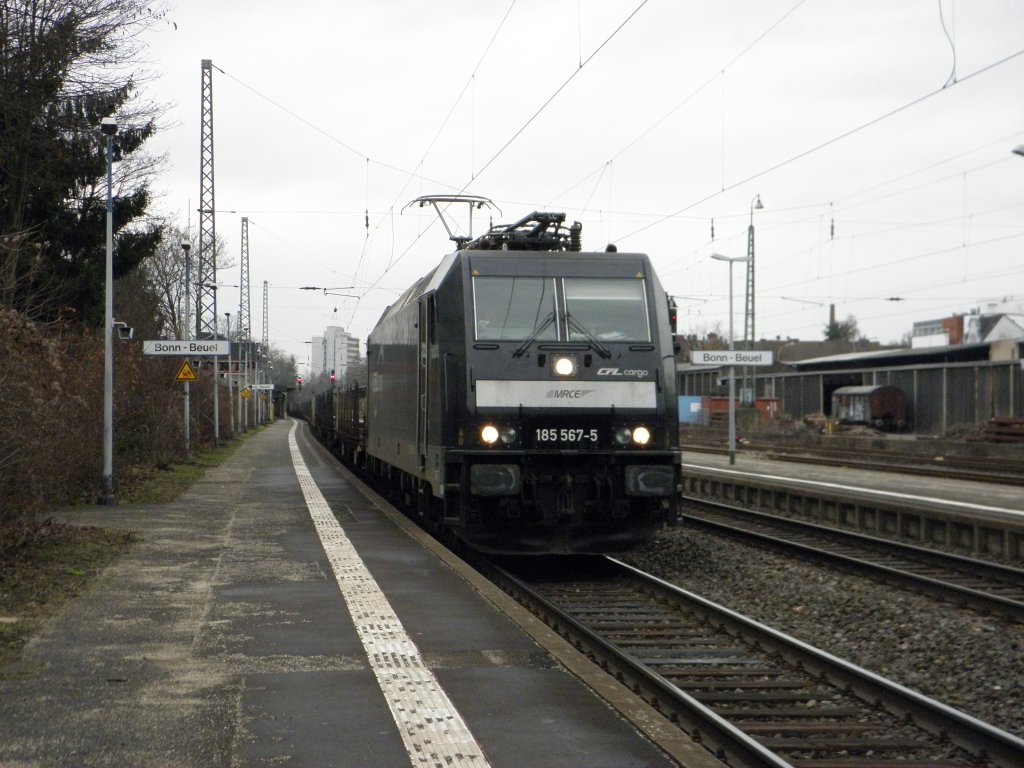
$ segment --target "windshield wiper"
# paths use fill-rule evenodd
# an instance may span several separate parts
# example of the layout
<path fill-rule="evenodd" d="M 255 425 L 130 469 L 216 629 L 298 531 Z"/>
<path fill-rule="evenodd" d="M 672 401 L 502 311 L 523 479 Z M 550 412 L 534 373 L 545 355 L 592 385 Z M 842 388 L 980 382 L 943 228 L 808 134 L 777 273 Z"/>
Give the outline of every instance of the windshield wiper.
<path fill-rule="evenodd" d="M 602 358 L 610 358 L 612 354 L 591 332 L 567 313 L 566 318 L 569 329 L 575 331 L 587 339 Z"/>
<path fill-rule="evenodd" d="M 534 329 L 531 333 L 513 353 L 513 357 L 517 358 L 523 355 L 532 343 L 555 321 L 555 312 L 551 311 Z"/>

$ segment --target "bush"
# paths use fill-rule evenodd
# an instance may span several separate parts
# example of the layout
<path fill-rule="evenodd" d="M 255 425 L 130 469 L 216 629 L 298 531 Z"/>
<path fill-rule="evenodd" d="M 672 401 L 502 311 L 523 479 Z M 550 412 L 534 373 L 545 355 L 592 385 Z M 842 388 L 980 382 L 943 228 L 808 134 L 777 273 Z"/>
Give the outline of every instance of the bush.
<path fill-rule="evenodd" d="M 35 523 L 40 515 L 65 504 L 96 497 L 101 489 L 103 456 L 103 340 L 101 332 L 38 326 L 12 310 L 0 308 L 0 433 L 0 528 Z M 162 467 L 184 459 L 182 386 L 173 380 L 181 359 L 143 356 L 140 341 L 114 343 L 114 476 L 116 496 L 119 479 L 134 468 Z M 193 448 L 212 443 L 212 390 L 209 378 L 192 385 Z M 230 438 L 227 390 L 221 390 L 221 436 Z"/>

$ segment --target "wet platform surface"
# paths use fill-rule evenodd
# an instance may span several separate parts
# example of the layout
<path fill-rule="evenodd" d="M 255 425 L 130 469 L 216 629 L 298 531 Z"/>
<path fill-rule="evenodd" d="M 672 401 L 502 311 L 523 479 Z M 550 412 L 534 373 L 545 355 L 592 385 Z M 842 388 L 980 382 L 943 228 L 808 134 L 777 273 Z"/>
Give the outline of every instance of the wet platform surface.
<path fill-rule="evenodd" d="M 550 766 L 705 766 L 715 762 L 642 705 L 615 702 L 616 688 L 562 641 L 354 481 L 298 422 L 280 421 L 244 442 L 232 457 L 172 504 L 83 508 L 66 513 L 68 521 L 134 530 L 139 541 L 86 593 L 45 626 L 18 661 L 0 669 L 0 766 Z M 668 754 L 637 728 L 636 721 L 663 737 Z"/>

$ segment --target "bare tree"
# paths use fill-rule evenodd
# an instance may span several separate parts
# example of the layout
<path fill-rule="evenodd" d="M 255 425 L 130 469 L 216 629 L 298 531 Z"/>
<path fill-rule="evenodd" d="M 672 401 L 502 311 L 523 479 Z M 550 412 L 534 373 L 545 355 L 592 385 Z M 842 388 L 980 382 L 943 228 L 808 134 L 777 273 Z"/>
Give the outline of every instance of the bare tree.
<path fill-rule="evenodd" d="M 199 275 L 197 233 L 167 224 L 164 228 L 164 238 L 151 256 L 141 266 L 147 285 L 158 300 L 158 311 L 163 321 L 165 334 L 170 338 L 184 339 L 189 328 L 187 317 L 192 318 L 192 330 L 199 305 L 199 293 L 197 284 Z M 226 246 L 219 234 L 213 251 L 220 273 L 235 266 L 234 260 L 226 256 Z M 183 244 L 189 245 L 191 312 L 185 312 L 185 251 Z M 221 303 L 226 311 L 231 311 L 232 302 Z M 232 329 L 233 336 L 238 334 Z M 218 323 L 223 325 L 219 317 Z"/>

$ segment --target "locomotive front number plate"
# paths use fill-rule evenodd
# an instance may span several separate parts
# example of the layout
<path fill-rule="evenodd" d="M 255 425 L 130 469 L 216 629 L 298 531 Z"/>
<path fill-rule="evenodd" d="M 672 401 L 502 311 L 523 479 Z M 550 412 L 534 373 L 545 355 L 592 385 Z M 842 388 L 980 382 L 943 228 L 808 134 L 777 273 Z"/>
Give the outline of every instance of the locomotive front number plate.
<path fill-rule="evenodd" d="M 534 432 L 534 440 L 538 443 L 598 443 L 598 430 L 594 428 L 536 428 Z"/>

